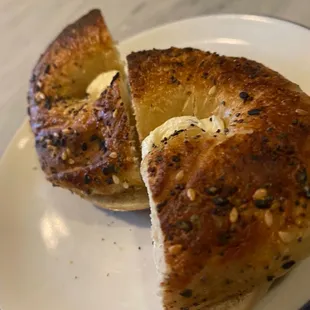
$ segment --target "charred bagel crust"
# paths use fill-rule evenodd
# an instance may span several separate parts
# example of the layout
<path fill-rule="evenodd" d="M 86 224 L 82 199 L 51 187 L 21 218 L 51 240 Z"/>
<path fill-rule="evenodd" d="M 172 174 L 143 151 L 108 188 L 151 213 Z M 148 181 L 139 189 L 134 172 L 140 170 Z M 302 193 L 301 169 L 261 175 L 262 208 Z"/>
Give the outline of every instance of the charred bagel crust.
<path fill-rule="evenodd" d="M 118 54 L 99 10 L 94 10 L 66 28 L 47 49 L 38 62 L 33 72 L 28 98 L 30 122 L 35 138 L 36 148 L 42 168 L 46 175 L 47 179 L 57 186 L 67 188 L 85 198 L 96 202 L 100 201 L 100 197 L 117 194 L 126 191 L 143 188 L 143 184 L 139 172 L 139 154 L 136 141 L 136 131 L 132 120 L 130 103 L 126 99 L 126 87 Z M 110 85 L 97 100 L 86 96 L 86 87 L 98 74 L 112 69 L 121 72 L 114 77 Z"/>
<path fill-rule="evenodd" d="M 152 78 L 155 74 L 152 70 L 146 71 L 144 66 L 150 66 L 164 59 L 167 64 L 182 60 L 180 70 L 175 70 L 173 74 L 180 84 L 164 84 L 161 79 L 157 79 L 161 90 L 171 88 L 176 99 L 178 89 L 183 97 L 184 89 L 192 89 L 194 98 L 201 97 L 202 85 L 216 85 L 216 90 L 207 94 L 205 98 L 206 105 L 211 104 L 210 112 L 219 113 L 225 120 L 227 128 L 225 134 L 211 135 L 196 127 L 179 132 L 155 146 L 143 160 L 141 171 L 149 192 L 153 215 L 158 221 L 163 238 L 162 243 L 165 268 L 161 271 L 164 309 L 210 309 L 217 303 L 246 293 L 257 287 L 282 275 L 299 261 L 308 255 L 310 248 L 306 240 L 309 235 L 309 203 L 310 193 L 308 181 L 310 148 L 310 99 L 296 84 L 290 82 L 277 73 L 255 62 L 242 58 L 225 57 L 193 50 L 170 49 L 161 56 L 159 51 L 143 52 L 134 56 L 142 60 L 140 67 L 142 74 L 137 71 L 135 78 L 140 82 L 131 86 L 139 101 L 136 105 L 144 105 L 143 98 L 149 98 L 148 92 L 153 93 Z M 182 170 L 185 176 L 181 180 L 176 176 Z M 192 62 L 188 61 L 189 54 L 193 56 Z M 208 117 L 199 113 L 200 118 Z"/>

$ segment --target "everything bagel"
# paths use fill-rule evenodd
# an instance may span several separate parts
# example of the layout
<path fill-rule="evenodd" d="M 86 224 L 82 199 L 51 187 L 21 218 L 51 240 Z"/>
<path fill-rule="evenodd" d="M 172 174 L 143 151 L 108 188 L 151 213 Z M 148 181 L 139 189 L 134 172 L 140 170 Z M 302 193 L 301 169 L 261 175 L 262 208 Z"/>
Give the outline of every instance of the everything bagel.
<path fill-rule="evenodd" d="M 297 85 L 277 73 L 256 62 L 241 58 L 226 57 L 193 49 L 172 49 L 162 51 L 156 50 L 136 53 L 129 56 L 130 80 L 140 139 L 144 138 L 146 131 L 143 117 L 139 121 L 139 114 L 149 109 L 154 116 L 147 130 L 155 129 L 142 143 L 143 157 L 141 172 L 149 194 L 152 213 L 152 226 L 157 265 L 160 275 L 164 309 L 214 309 L 218 304 L 227 309 L 266 287 L 276 278 L 282 276 L 298 261 L 309 255 L 310 249 L 309 236 L 310 218 L 309 203 L 310 193 L 308 181 L 310 150 L 310 99 Z M 213 128 L 208 125 L 218 118 L 223 121 Z M 171 118 L 172 114 L 180 117 Z M 194 115 L 187 117 L 181 114 Z"/>

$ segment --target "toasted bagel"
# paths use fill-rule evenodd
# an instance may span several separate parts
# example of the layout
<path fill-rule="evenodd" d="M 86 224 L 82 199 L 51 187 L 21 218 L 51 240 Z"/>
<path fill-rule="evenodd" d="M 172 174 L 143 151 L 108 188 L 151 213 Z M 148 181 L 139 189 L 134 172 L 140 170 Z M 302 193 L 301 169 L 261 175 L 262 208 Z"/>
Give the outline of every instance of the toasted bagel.
<path fill-rule="evenodd" d="M 65 28 L 59 36 L 51 43 L 34 68 L 28 96 L 30 123 L 35 136 L 36 148 L 42 168 L 46 175 L 47 179 L 55 185 L 68 189 L 93 202 L 100 206 L 112 209 L 125 210 L 139 209 L 148 207 L 146 200 L 141 198 L 147 195 L 139 172 L 140 156 L 134 118 L 132 114 L 122 64 L 109 32 L 99 11 L 93 10 L 79 20 Z M 119 73 L 115 75 L 109 86 L 94 95 L 85 93 L 89 88 L 92 93 L 93 87 L 87 87 L 99 74 L 115 69 Z M 120 199 L 124 192 L 124 202 Z M 132 203 L 125 203 L 129 199 Z"/>
<path fill-rule="evenodd" d="M 310 253 L 310 188 L 308 179 L 310 151 L 309 131 L 310 127 L 310 99 L 298 86 L 277 73 L 259 63 L 243 58 L 221 56 L 192 48 L 142 51 L 133 53 L 127 57 L 131 103 L 123 67 L 110 34 L 99 11 L 93 10 L 67 28 L 51 43 L 34 68 L 29 88 L 28 112 L 41 166 L 48 180 L 55 185 L 68 189 L 102 207 L 123 211 L 147 208 L 145 184 L 147 188 L 151 210 L 156 265 L 160 276 L 163 309 L 235 309 L 251 309 L 253 304 L 266 290 L 274 279 L 282 276 Z M 101 74 L 115 69 L 112 81 L 105 86 Z M 141 158 L 139 145 L 142 141 L 142 181 L 139 170 Z"/>
<path fill-rule="evenodd" d="M 157 264 L 160 276 L 164 309 L 211 309 L 217 305 L 243 295 L 282 276 L 298 262 L 310 254 L 310 214 L 308 174 L 310 170 L 310 99 L 298 86 L 277 73 L 256 62 L 241 58 L 226 57 L 197 50 L 174 48 L 162 51 L 146 51 L 129 56 L 129 73 L 140 138 L 142 140 L 149 129 L 157 128 L 142 142 L 143 158 L 141 172 L 148 190 L 152 212 L 152 226 Z M 213 121 L 212 114 L 223 120 L 225 128 L 205 128 L 205 120 Z M 147 107 L 152 111 L 152 122 L 146 124 L 140 114 L 146 113 Z M 186 115 L 195 116 L 171 118 L 171 114 L 182 115 L 186 109 Z M 135 64 L 139 60 L 139 71 Z M 192 110 L 188 110 L 190 99 Z M 170 119 L 158 127 L 166 118 Z M 164 110 L 159 112 L 157 106 Z"/>

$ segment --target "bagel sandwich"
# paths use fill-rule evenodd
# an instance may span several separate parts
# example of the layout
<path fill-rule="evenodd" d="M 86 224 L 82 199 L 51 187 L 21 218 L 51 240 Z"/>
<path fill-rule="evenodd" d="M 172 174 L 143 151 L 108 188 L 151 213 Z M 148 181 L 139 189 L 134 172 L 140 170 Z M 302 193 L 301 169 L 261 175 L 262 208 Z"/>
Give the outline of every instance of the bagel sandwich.
<path fill-rule="evenodd" d="M 167 50 L 153 50 L 134 53 L 128 56 L 129 78 L 139 137 L 142 141 L 142 156 L 141 173 L 147 188 L 150 201 L 155 260 L 159 276 L 162 303 L 164 309 L 226 309 L 252 309 L 254 304 L 268 289 L 275 279 L 281 277 L 310 254 L 310 192 L 309 188 L 310 128 L 310 99 L 298 86 L 277 73 L 259 63 L 243 58 L 227 57 L 194 49 L 171 48 Z"/>

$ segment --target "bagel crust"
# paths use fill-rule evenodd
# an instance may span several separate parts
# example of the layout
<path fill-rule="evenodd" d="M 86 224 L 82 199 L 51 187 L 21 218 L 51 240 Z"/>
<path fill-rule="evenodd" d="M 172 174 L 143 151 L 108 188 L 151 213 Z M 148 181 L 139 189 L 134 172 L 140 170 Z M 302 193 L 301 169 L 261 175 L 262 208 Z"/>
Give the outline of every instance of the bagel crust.
<path fill-rule="evenodd" d="M 310 253 L 309 233 L 310 217 L 310 188 L 308 183 L 310 150 L 310 99 L 298 86 L 277 73 L 256 62 L 242 58 L 226 57 L 197 50 L 172 48 L 164 51 L 155 50 L 135 53 L 129 56 L 130 79 L 138 125 L 140 112 L 153 101 L 153 121 L 147 129 L 139 129 L 140 138 L 144 137 L 146 132 L 169 118 L 172 111 L 181 111 L 190 96 L 193 103 L 192 114 L 201 119 L 213 114 L 221 117 L 225 122 L 225 132 L 209 133 L 194 125 L 174 132 L 170 137 L 163 137 L 160 143 L 148 142 L 149 151 L 142 161 L 141 172 L 149 193 L 151 207 L 155 248 L 159 251 L 158 267 L 160 275 L 164 309 L 210 309 L 217 304 L 244 294 L 281 276 Z M 156 114 L 156 105 L 164 107 L 166 113 L 159 119 Z M 155 83 L 159 87 L 155 93 Z M 201 109 L 195 111 L 196 104 Z"/>
<path fill-rule="evenodd" d="M 123 192 L 143 191 L 144 186 L 139 171 L 140 154 L 137 145 L 136 131 L 127 92 L 127 87 L 124 81 L 123 69 L 116 48 L 102 17 L 98 10 L 93 10 L 73 24 L 65 28 L 40 58 L 34 69 L 30 85 L 28 100 L 28 110 L 32 130 L 35 136 L 36 149 L 40 160 L 41 166 L 48 180 L 56 186 L 66 188 L 96 203 L 106 196 L 118 195 Z M 103 92 L 99 98 L 93 98 L 86 95 L 86 88 L 98 74 L 112 70 L 120 71 L 113 79 L 110 86 Z M 121 204 L 117 204 L 115 208 L 122 209 Z"/>

